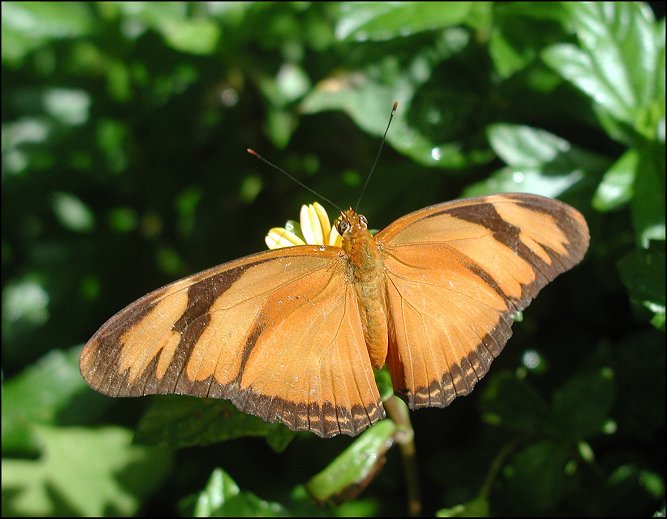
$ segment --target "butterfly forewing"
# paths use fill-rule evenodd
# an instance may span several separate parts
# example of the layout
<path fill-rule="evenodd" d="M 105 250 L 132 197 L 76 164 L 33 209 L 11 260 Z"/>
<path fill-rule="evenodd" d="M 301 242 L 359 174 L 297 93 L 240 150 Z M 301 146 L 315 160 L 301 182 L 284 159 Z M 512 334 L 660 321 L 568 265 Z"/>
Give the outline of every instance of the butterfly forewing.
<path fill-rule="evenodd" d="M 377 242 L 384 251 L 390 336 L 388 363 L 395 391 L 406 400 L 411 407 L 444 406 L 457 396 L 469 393 L 475 384 L 488 370 L 492 359 L 498 355 L 511 335 L 511 315 L 527 306 L 542 287 L 555 277 L 580 261 L 589 245 L 588 229 L 582 215 L 566 204 L 535 195 L 507 194 L 456 201 L 426 208 L 401 218 L 376 235 Z"/>
<path fill-rule="evenodd" d="M 223 265 L 173 283 L 142 298 L 115 315 L 93 336 L 82 352 L 80 364 L 82 375 L 92 387 L 110 396 L 135 396 L 160 393 L 173 393 L 230 399 L 238 408 L 271 421 L 279 420 L 295 430 L 310 430 L 324 437 L 342 433 L 355 434 L 385 415 L 364 344 L 356 297 L 346 278 L 346 265 L 339 248 L 303 246 L 261 253 Z"/>

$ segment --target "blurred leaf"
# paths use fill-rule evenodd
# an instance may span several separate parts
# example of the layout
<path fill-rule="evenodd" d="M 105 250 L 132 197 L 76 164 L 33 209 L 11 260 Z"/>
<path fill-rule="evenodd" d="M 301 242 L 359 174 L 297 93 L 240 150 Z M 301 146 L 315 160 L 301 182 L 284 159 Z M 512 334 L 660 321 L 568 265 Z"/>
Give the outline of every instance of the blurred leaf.
<path fill-rule="evenodd" d="M 131 445 L 132 432 L 115 426 L 95 430 L 75 427 L 61 428 L 46 426 L 36 426 L 35 433 L 42 450 L 41 456 L 35 460 L 2 459 L 2 515 L 45 516 L 72 515 L 76 516 L 135 515 L 144 499 L 154 492 L 168 473 L 170 458 L 168 452 L 161 449 Z"/>
<path fill-rule="evenodd" d="M 382 136 L 387 127 L 388 118 L 394 101 L 400 102 L 386 139 L 394 149 L 412 158 L 420 164 L 445 168 L 459 168 L 490 161 L 491 154 L 475 131 L 469 130 L 470 122 L 479 120 L 479 107 L 471 103 L 461 103 L 452 106 L 446 105 L 443 99 L 461 99 L 460 84 L 465 82 L 462 77 L 452 78 L 449 74 L 432 86 L 438 92 L 431 95 L 423 92 L 435 68 L 443 61 L 462 52 L 468 46 L 470 39 L 469 34 L 457 27 L 442 32 L 431 45 L 410 56 L 410 62 L 399 67 L 395 59 L 389 57 L 378 63 L 374 62 L 365 69 L 340 72 L 318 83 L 315 88 L 302 102 L 301 110 L 306 113 L 316 113 L 327 110 L 344 110 L 360 128 L 372 135 Z M 448 127 L 456 123 L 466 129 L 454 132 Z M 417 113 L 418 125 L 411 124 Z M 416 91 L 421 91 L 422 95 L 415 97 Z M 455 133 L 460 141 L 451 136 Z"/>
<path fill-rule="evenodd" d="M 278 503 L 270 502 L 261 499 L 251 492 L 241 491 L 236 482 L 223 470 L 218 468 L 213 471 L 206 486 L 197 497 L 194 512 L 194 517 L 284 517 L 290 515 L 284 507 Z"/>
<path fill-rule="evenodd" d="M 553 399 L 552 422 L 554 427 L 567 438 L 574 440 L 582 439 L 593 435 L 602 433 L 604 425 L 609 419 L 615 396 L 615 384 L 613 370 L 607 367 L 578 373 L 554 393 Z"/>
<path fill-rule="evenodd" d="M 508 486 L 508 498 L 513 500 L 517 509 L 521 510 L 527 515 L 545 514 L 555 507 L 562 498 L 569 478 L 565 469 L 570 456 L 566 448 L 560 444 L 552 441 L 544 440 L 529 445 L 515 454 L 504 469 L 504 473 Z"/>
<path fill-rule="evenodd" d="M 47 2 L 4 2 L 2 8 L 2 56 L 3 62 L 17 63 L 33 50 L 45 44 L 48 40 L 81 37 L 89 32 L 93 22 L 89 6 L 84 3 L 72 2 L 57 3 Z"/>
<path fill-rule="evenodd" d="M 372 480 L 384 464 L 386 453 L 393 443 L 393 435 L 396 429 L 394 422 L 390 420 L 382 420 L 365 431 L 342 453 L 321 472 L 311 478 L 306 485 L 308 491 L 319 503 L 330 502 L 339 502 L 351 499 L 363 490 Z"/>
<path fill-rule="evenodd" d="M 482 393 L 480 403 L 485 423 L 502 426 L 510 429 L 532 434 L 544 430 L 548 415 L 548 406 L 546 401 L 524 380 L 518 378 L 514 373 L 507 371 L 499 371 L 491 376 Z"/>
<path fill-rule="evenodd" d="M 61 192 L 57 192 L 52 195 L 52 209 L 57 218 L 64 227 L 70 230 L 78 232 L 88 232 L 94 228 L 94 214 L 82 201 L 72 194 Z"/>
<path fill-rule="evenodd" d="M 481 495 L 465 503 L 454 506 L 455 507 L 441 509 L 436 512 L 436 517 L 488 517 L 490 513 L 488 500 L 485 496 Z"/>
<path fill-rule="evenodd" d="M 651 242 L 651 247 L 647 250 L 635 250 L 622 257 L 618 262 L 618 269 L 623 283 L 628 290 L 630 298 L 636 303 L 648 309 L 654 316 L 654 325 L 664 331 L 665 327 L 665 253 L 664 242 Z"/>
<path fill-rule="evenodd" d="M 32 432 L 34 424 L 45 424 L 50 425 L 84 423 L 100 415 L 108 406 L 109 399 L 91 391 L 79 373 L 78 361 L 81 348 L 76 347 L 64 352 L 55 349 L 19 374 L 3 382 L 2 431 L 2 452 L 21 453 L 35 452 L 38 447 L 34 440 Z"/>
<path fill-rule="evenodd" d="M 239 411 L 227 400 L 197 398 L 193 397 L 168 395 L 155 397 L 138 425 L 135 440 L 140 443 L 180 447 L 196 445 L 206 445 L 246 436 L 264 436 L 275 452 L 282 452 L 294 437 L 294 433 L 280 423 L 269 423 L 257 417 Z"/>
<path fill-rule="evenodd" d="M 396 37 L 404 37 L 422 31 L 442 28 L 462 23 L 469 14 L 473 2 L 449 2 L 445 5 L 440 3 L 424 2 L 343 2 L 341 6 L 341 14 L 339 18 L 336 33 L 338 39 L 352 39 L 360 41 L 371 40 L 385 40 Z"/>
<path fill-rule="evenodd" d="M 633 191 L 633 185 L 637 171 L 639 155 L 636 149 L 630 149 L 625 153 L 608 169 L 598 187 L 592 202 L 593 207 L 599 211 L 608 211 L 616 209 L 624 205 L 632 199 Z"/>
<path fill-rule="evenodd" d="M 527 67 L 537 59 L 541 50 L 548 44 L 562 38 L 562 27 L 560 22 L 565 13 L 563 5 L 556 2 L 535 2 L 518 4 L 508 3 L 497 3 L 494 7 L 494 17 L 492 29 L 489 41 L 489 53 L 494 63 L 495 68 L 503 78 L 508 78 Z"/>

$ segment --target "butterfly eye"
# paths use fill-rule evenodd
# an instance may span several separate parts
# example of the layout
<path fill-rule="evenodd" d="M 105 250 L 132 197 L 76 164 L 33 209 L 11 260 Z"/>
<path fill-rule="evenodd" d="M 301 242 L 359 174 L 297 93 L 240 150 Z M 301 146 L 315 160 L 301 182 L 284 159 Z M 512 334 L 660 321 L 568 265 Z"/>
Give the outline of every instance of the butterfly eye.
<path fill-rule="evenodd" d="M 345 232 L 349 229 L 350 225 L 346 220 L 340 219 L 336 224 L 336 228 L 338 232 L 341 236 L 343 236 Z"/>
<path fill-rule="evenodd" d="M 363 215 L 359 215 L 359 219 L 361 223 L 362 223 L 364 227 L 366 227 L 368 226 L 368 222 L 367 218 Z"/>

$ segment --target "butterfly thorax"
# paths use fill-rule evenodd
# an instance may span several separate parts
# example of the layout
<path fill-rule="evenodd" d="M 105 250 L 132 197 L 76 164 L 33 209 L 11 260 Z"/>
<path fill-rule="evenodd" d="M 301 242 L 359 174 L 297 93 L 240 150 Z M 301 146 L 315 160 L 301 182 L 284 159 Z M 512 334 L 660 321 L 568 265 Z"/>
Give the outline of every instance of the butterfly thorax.
<path fill-rule="evenodd" d="M 356 291 L 358 304 L 365 340 L 373 368 L 378 369 L 384 365 L 387 353 L 388 333 L 386 305 L 385 301 L 384 268 L 381 252 L 374 238 L 368 230 L 366 218 L 362 215 L 357 214 L 352 208 L 342 214 L 338 229 L 342 236 L 342 247 L 348 259 L 350 281 Z"/>

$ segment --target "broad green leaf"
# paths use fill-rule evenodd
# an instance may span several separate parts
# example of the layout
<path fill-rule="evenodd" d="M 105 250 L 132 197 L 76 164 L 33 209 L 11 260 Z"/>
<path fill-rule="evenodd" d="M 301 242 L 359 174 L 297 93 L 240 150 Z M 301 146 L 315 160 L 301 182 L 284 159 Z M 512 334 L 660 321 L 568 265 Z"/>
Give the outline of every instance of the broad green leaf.
<path fill-rule="evenodd" d="M 631 300 L 647 309 L 653 316 L 653 324 L 658 328 L 664 331 L 665 327 L 665 253 L 664 242 L 653 242 L 648 250 L 636 250 L 627 254 L 618 261 L 618 267 L 621 279 L 628 290 Z"/>
<path fill-rule="evenodd" d="M 167 395 L 155 397 L 150 407 L 141 419 L 136 432 L 136 441 L 141 443 L 162 445 L 174 447 L 183 447 L 195 445 L 206 445 L 246 436 L 264 436 L 277 453 L 283 451 L 294 437 L 294 433 L 280 423 L 269 423 L 257 417 L 239 411 L 227 400 L 197 398 L 184 396 Z"/>
<path fill-rule="evenodd" d="M 598 186 L 592 201 L 593 207 L 599 211 L 605 212 L 616 209 L 624 205 L 632 199 L 633 191 L 633 185 L 637 171 L 639 155 L 636 149 L 629 149 L 610 167 L 604 175 L 602 180 Z"/>
<path fill-rule="evenodd" d="M 517 377 L 514 373 L 507 371 L 501 371 L 494 374 L 487 383 L 481 397 L 480 404 L 484 421 L 489 424 L 496 425 L 527 433 L 535 433 L 545 429 L 548 416 L 548 406 L 546 402 L 528 382 Z"/>
<path fill-rule="evenodd" d="M 472 6 L 472 2 L 447 2 L 446 4 L 429 2 L 343 2 L 341 6 L 341 10 L 336 31 L 337 37 L 342 40 L 351 39 L 360 41 L 371 40 L 386 40 L 391 38 L 408 36 L 421 31 L 438 29 L 462 23 L 468 15 Z"/>
<path fill-rule="evenodd" d="M 527 192 L 556 197 L 575 186 L 586 183 L 591 176 L 597 176 L 608 167 L 608 161 L 604 158 L 576 147 L 564 139 L 545 131 L 525 126 L 506 124 L 491 125 L 488 131 L 489 140 L 493 149 L 509 166 L 494 173 L 484 181 L 468 186 L 464 191 L 463 196 L 473 196 L 498 192 Z"/>
<path fill-rule="evenodd" d="M 606 366 L 598 369 L 578 373 L 568 381 L 554 394 L 551 417 L 554 428 L 567 438 L 574 440 L 584 439 L 589 436 L 602 433 L 604 425 L 608 422 L 615 397 L 614 371 Z"/>
<path fill-rule="evenodd" d="M 549 440 L 542 440 L 529 445 L 515 454 L 504 468 L 504 473 L 507 484 L 507 498 L 512 500 L 516 507 L 528 515 L 545 514 L 555 507 L 562 498 L 570 478 L 566 471 L 566 466 L 569 460 L 570 455 L 567 448 L 560 444 Z"/>
<path fill-rule="evenodd" d="M 188 12 L 188 5 L 184 3 L 172 2 L 127 2 L 117 4 L 128 21 L 140 22 L 154 29 L 163 36 L 167 45 L 176 50 L 190 54 L 201 55 L 211 54 L 216 48 L 220 35 L 220 28 L 214 21 L 204 17 L 193 17 Z"/>
<path fill-rule="evenodd" d="M 76 347 L 65 352 L 55 349 L 19 374 L 3 382 L 2 429 L 2 445 L 3 453 L 34 452 L 38 449 L 33 433 L 33 425 L 38 424 L 56 425 L 83 423 L 99 416 L 110 404 L 111 400 L 90 390 L 79 373 L 78 362 L 81 347 Z"/>
<path fill-rule="evenodd" d="M 2 458 L 2 474 L 3 515 L 42 516 L 71 516 L 134 515 L 145 498 L 154 492 L 168 473 L 170 458 L 169 452 L 158 448 L 131 445 L 132 431 L 117 427 L 90 429 L 75 427 L 36 426 L 35 432 L 42 450 L 40 457 L 32 460 Z"/>
<path fill-rule="evenodd" d="M 194 517 L 282 517 L 290 515 L 282 505 L 266 501 L 249 492 L 242 492 L 234 480 L 222 469 L 216 468 L 211 475 L 206 486 L 197 496 L 194 512 Z"/>
<path fill-rule="evenodd" d="M 30 52 L 40 47 L 50 40 L 54 40 L 81 37 L 89 33 L 93 24 L 90 6 L 83 3 L 73 2 L 3 2 L 2 9 L 2 55 L 3 61 L 18 63 Z"/>
<path fill-rule="evenodd" d="M 319 502 L 338 502 L 352 498 L 365 488 L 381 468 L 387 451 L 393 445 L 393 435 L 396 429 L 394 422 L 390 420 L 381 420 L 363 433 L 324 470 L 311 478 L 306 485 L 308 492 Z"/>
<path fill-rule="evenodd" d="M 595 101 L 601 107 L 615 118 L 643 132 L 643 110 L 652 103 L 655 93 L 655 77 L 659 51 L 652 12 L 648 6 L 637 2 L 601 3 L 575 2 L 567 6 L 580 46 L 564 43 L 554 45 L 543 53 L 544 61 Z"/>
<path fill-rule="evenodd" d="M 666 237 L 665 222 L 665 213 L 666 209 L 665 198 L 665 143 L 649 142 L 644 142 L 638 147 L 639 157 L 639 162 L 633 188 L 634 195 L 631 204 L 631 208 L 635 232 L 636 242 L 640 247 L 647 248 L 651 239 L 664 241 Z"/>

